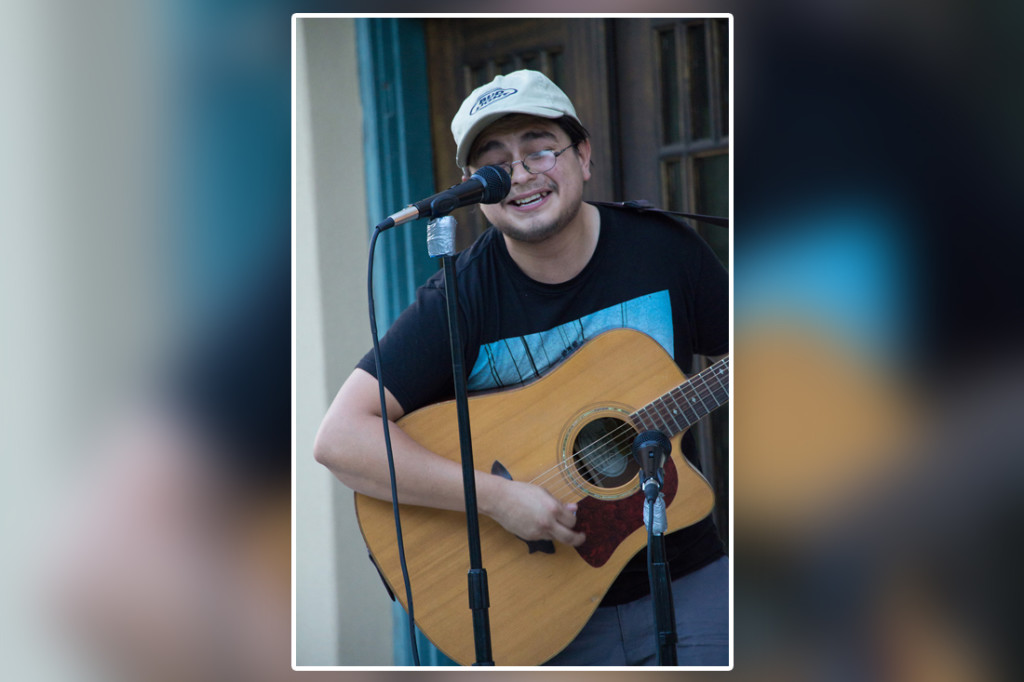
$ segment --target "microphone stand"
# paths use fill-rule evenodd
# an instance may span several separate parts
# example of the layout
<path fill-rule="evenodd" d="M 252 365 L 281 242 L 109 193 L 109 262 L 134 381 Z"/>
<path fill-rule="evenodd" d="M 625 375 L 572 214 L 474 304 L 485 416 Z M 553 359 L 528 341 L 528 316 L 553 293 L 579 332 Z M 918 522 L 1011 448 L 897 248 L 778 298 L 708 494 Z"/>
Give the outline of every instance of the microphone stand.
<path fill-rule="evenodd" d="M 634 457 L 641 463 L 640 480 L 645 497 L 644 508 L 644 522 L 648 530 L 648 570 L 655 623 L 658 666 L 674 666 L 678 664 L 676 645 L 677 639 L 669 566 L 665 551 L 664 532 L 668 522 L 665 517 L 664 500 L 661 490 L 664 478 L 663 461 L 671 449 L 671 444 L 668 438 L 660 432 L 645 431 L 637 436 L 633 444 Z"/>
<path fill-rule="evenodd" d="M 674 609 L 668 563 L 665 554 L 664 533 L 655 533 L 649 524 L 648 529 L 648 567 L 654 611 L 658 652 L 658 664 L 664 666 L 677 666 L 677 635 L 675 625 Z M 652 500 L 646 500 L 645 505 L 652 505 Z"/>
<path fill-rule="evenodd" d="M 461 455 L 465 499 L 470 567 L 468 578 L 469 605 L 472 612 L 474 638 L 476 650 L 476 666 L 493 666 L 491 648 L 489 618 L 489 596 L 486 571 L 482 566 L 481 547 L 475 483 L 475 469 L 473 460 L 465 370 L 458 316 L 458 294 L 454 253 L 455 219 L 446 214 L 429 222 L 427 230 L 428 253 L 432 257 L 440 257 L 444 273 L 445 291 Z"/>

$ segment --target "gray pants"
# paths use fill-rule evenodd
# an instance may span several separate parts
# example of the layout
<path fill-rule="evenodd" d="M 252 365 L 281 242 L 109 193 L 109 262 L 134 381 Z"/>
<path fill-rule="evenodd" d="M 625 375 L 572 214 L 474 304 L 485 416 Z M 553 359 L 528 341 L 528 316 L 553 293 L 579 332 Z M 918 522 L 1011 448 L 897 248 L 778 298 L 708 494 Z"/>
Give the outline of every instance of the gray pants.
<path fill-rule="evenodd" d="M 679 666 L 729 666 L 729 602 L 728 557 L 722 558 L 671 583 L 678 641 L 677 654 Z M 634 666 L 657 665 L 657 648 L 652 600 L 649 596 L 618 606 L 600 607 L 569 646 L 545 664 L 552 666 Z"/>

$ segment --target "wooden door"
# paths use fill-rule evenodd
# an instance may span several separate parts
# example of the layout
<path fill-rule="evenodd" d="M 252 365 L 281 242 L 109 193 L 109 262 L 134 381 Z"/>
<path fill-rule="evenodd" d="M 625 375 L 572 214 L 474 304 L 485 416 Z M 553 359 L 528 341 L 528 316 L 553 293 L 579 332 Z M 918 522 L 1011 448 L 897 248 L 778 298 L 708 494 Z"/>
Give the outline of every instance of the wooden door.
<path fill-rule="evenodd" d="M 494 76 L 525 68 L 541 71 L 562 88 L 573 102 L 581 121 L 590 133 L 594 155 L 594 176 L 588 185 L 583 198 L 593 200 L 607 200 L 616 195 L 614 173 L 617 163 L 612 125 L 609 60 L 608 19 L 536 19 L 475 18 L 471 19 L 425 19 L 432 126 L 432 140 L 435 153 L 435 175 L 440 189 L 460 181 L 461 173 L 455 162 L 455 144 L 450 131 L 450 122 L 464 98 L 478 86 L 490 81 Z M 459 215 L 458 249 L 467 246 L 486 226 L 480 211 L 470 209 Z"/>
<path fill-rule="evenodd" d="M 614 69 L 617 86 L 617 116 L 619 123 L 623 196 L 628 199 L 646 198 L 669 210 L 730 217 L 730 97 L 729 64 L 730 27 L 727 18 L 664 18 L 616 20 L 615 26 Z M 728 413 L 719 412 L 695 426 L 701 468 L 713 486 L 718 501 L 714 512 L 722 537 L 728 539 L 729 454 Z M 692 223 L 728 268 L 730 230 L 722 227 Z"/>

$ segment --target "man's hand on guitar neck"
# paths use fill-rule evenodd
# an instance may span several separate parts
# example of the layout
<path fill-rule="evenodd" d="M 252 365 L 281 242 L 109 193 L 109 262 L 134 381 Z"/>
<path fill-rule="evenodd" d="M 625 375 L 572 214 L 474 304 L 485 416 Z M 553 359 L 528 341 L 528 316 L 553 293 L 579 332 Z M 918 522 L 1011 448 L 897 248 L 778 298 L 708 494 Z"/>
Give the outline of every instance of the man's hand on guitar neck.
<path fill-rule="evenodd" d="M 574 530 L 576 519 L 576 503 L 562 504 L 546 490 L 533 484 L 494 477 L 489 483 L 490 493 L 479 498 L 481 511 L 492 518 L 508 531 L 523 540 L 552 540 L 573 546 L 580 546 L 585 540 L 585 534 Z"/>

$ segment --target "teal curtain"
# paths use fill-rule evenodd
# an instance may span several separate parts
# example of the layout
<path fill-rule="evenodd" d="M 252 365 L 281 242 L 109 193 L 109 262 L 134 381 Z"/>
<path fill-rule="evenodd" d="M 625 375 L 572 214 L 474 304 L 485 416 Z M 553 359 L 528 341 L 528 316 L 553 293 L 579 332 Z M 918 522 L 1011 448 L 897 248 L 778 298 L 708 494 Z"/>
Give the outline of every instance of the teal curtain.
<path fill-rule="evenodd" d="M 393 605 L 393 630 L 394 652 L 394 666 L 410 666 L 414 665 L 408 627 L 408 615 L 404 608 L 396 601 Z M 416 644 L 421 666 L 457 666 L 458 664 L 444 654 L 429 641 L 417 627 L 415 631 Z M 414 607 L 415 605 L 415 591 L 414 593 Z"/>
<path fill-rule="evenodd" d="M 356 19 L 366 166 L 367 208 L 373 226 L 410 203 L 434 194 L 433 155 L 430 135 L 429 106 L 424 33 L 422 19 Z M 439 267 L 426 253 L 426 220 L 417 220 L 387 231 L 378 239 L 374 278 L 374 293 L 379 330 L 382 334 L 400 312 L 413 300 L 415 289 Z"/>
<path fill-rule="evenodd" d="M 356 19 L 357 47 L 360 66 L 360 95 L 364 113 L 364 147 L 366 166 L 368 214 L 374 224 L 411 203 L 434 193 L 433 160 L 430 131 L 425 39 L 422 19 Z M 374 295 L 379 331 L 382 335 L 401 311 L 412 302 L 416 288 L 439 267 L 426 253 L 426 220 L 417 220 L 387 231 L 378 238 L 374 270 Z M 394 661 L 395 666 L 413 665 L 407 613 L 396 601 L 393 607 Z M 421 665 L 455 665 L 416 629 L 416 642 Z"/>

